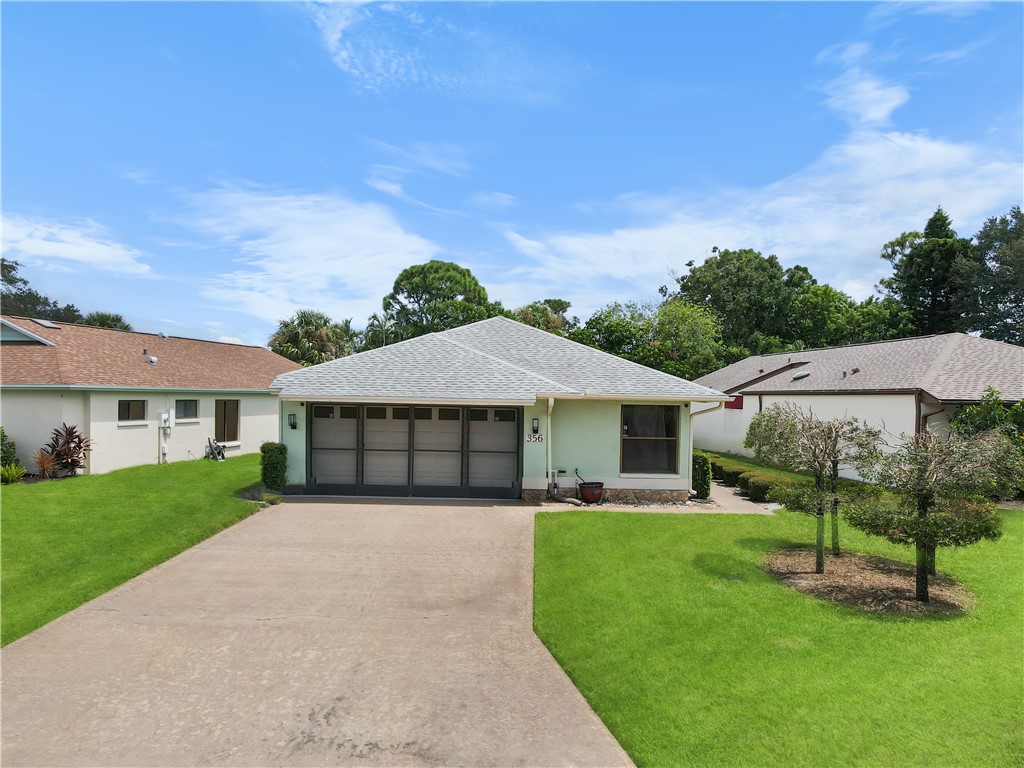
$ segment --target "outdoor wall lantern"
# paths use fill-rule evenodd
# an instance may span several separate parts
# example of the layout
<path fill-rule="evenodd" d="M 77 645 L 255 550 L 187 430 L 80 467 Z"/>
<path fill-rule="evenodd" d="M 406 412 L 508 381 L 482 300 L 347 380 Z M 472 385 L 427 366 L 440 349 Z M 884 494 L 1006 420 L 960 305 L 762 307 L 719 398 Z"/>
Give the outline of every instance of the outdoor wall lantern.
<path fill-rule="evenodd" d="M 290 428 L 294 430 L 297 429 L 297 415 L 294 413 L 289 413 L 288 416 L 288 424 Z"/>
<path fill-rule="evenodd" d="M 539 434 L 539 418 L 532 418 L 532 434 Z"/>

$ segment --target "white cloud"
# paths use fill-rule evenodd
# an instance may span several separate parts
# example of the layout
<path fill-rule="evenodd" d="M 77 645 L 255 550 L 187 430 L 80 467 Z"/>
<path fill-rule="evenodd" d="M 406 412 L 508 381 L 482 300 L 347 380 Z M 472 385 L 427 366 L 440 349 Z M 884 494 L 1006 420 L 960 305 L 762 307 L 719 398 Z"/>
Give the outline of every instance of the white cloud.
<path fill-rule="evenodd" d="M 145 256 L 143 252 L 117 241 L 106 227 L 89 219 L 68 223 L 42 217 L 7 213 L 3 215 L 2 252 L 5 257 L 48 269 L 66 271 L 75 264 L 95 269 L 144 277 L 150 273 L 150 266 L 142 261 Z"/>
<path fill-rule="evenodd" d="M 464 29 L 447 18 L 419 12 L 408 3 L 364 3 L 312 3 L 307 6 L 320 31 L 322 42 L 334 63 L 358 87 L 366 92 L 377 93 L 407 88 L 468 100 L 515 100 L 533 103 L 550 101 L 568 80 L 576 76 L 582 67 L 570 61 L 559 60 L 532 49 L 501 31 L 491 33 L 480 28 Z"/>
<path fill-rule="evenodd" d="M 124 180 L 142 186 L 149 186 L 159 184 L 160 182 L 149 169 L 141 168 L 125 168 L 119 173 L 119 177 Z"/>
<path fill-rule="evenodd" d="M 382 150 L 403 161 L 404 165 L 375 165 L 375 170 L 381 173 L 394 172 L 402 175 L 412 172 L 437 172 L 454 176 L 463 176 L 472 169 L 465 149 L 457 144 L 419 141 L 407 148 L 403 148 L 379 141 L 370 141 L 371 145 L 378 149 Z"/>
<path fill-rule="evenodd" d="M 339 319 L 351 318 L 358 327 L 370 313 L 378 310 L 381 298 L 388 292 L 401 269 L 433 258 L 439 250 L 434 243 L 404 230 L 389 208 L 378 204 L 357 202 L 336 194 L 319 194 L 233 186 L 190 195 L 188 200 L 192 214 L 182 223 L 201 233 L 214 237 L 224 249 L 234 253 L 240 268 L 217 275 L 201 292 L 206 298 L 274 323 L 305 307 L 317 308 Z"/>
<path fill-rule="evenodd" d="M 853 132 L 804 169 L 761 188 L 722 190 L 693 200 L 666 195 L 662 204 L 651 196 L 629 195 L 622 199 L 619 219 L 635 214 L 637 200 L 643 200 L 648 210 L 661 212 L 651 224 L 594 231 L 570 231 L 536 234 L 508 230 L 505 237 L 524 257 L 515 279 L 530 286 L 531 295 L 559 295 L 571 300 L 581 315 L 624 296 L 643 298 L 670 281 L 670 270 L 683 270 L 687 260 L 704 261 L 713 246 L 733 248 L 749 247 L 778 255 L 784 265 L 807 265 L 816 277 L 863 299 L 889 270 L 878 256 L 882 245 L 903 231 L 920 228 L 940 203 L 951 214 L 960 233 L 970 237 L 988 216 L 1007 210 L 1019 201 L 1024 175 L 1019 158 L 1006 157 L 977 145 L 951 142 L 919 134 L 862 130 Z"/>
<path fill-rule="evenodd" d="M 829 96 L 825 104 L 843 114 L 856 126 L 882 126 L 888 123 L 893 112 L 909 100 L 909 92 L 904 85 L 887 83 L 876 76 L 864 71 L 858 67 L 852 67 L 838 77 L 826 83 L 822 90 Z"/>
<path fill-rule="evenodd" d="M 971 57 L 973 53 L 991 42 L 991 37 L 971 42 L 957 49 L 942 51 L 924 57 L 924 62 L 937 63 L 948 63 L 965 60 Z"/>
<path fill-rule="evenodd" d="M 833 45 L 821 51 L 816 58 L 816 63 L 837 62 L 845 66 L 853 66 L 863 61 L 871 51 L 870 43 L 863 42 L 854 42 L 852 43 L 842 43 Z"/>
<path fill-rule="evenodd" d="M 372 188 L 380 192 L 403 202 L 419 206 L 432 211 L 449 215 L 462 215 L 457 212 L 443 209 L 436 207 L 418 199 L 407 193 L 404 187 L 401 183 L 377 177 L 372 177 L 365 180 L 365 183 Z"/>
<path fill-rule="evenodd" d="M 919 15 L 936 15 L 945 16 L 955 20 L 972 15 L 988 7 L 991 3 L 968 0 L 953 0 L 946 2 L 933 2 L 926 0 L 916 0 L 909 2 L 886 1 L 873 6 L 866 18 L 869 27 L 876 28 L 889 25 L 895 22 L 899 16 L 906 14 Z"/>
<path fill-rule="evenodd" d="M 239 338 L 232 336 L 226 336 L 222 335 L 217 337 L 217 341 L 224 343 L 236 344 L 241 345 L 245 343 Z"/>
<path fill-rule="evenodd" d="M 518 204 L 517 198 L 513 195 L 501 192 L 488 192 L 482 191 L 473 194 L 467 202 L 473 207 L 488 211 L 501 211 Z"/>

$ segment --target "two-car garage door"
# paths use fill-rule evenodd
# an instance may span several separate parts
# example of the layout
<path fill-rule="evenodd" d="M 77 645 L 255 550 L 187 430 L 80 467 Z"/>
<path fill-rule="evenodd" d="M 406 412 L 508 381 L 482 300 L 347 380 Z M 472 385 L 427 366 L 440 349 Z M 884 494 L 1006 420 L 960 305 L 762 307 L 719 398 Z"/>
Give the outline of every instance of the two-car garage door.
<path fill-rule="evenodd" d="M 520 410 L 515 408 L 311 404 L 310 491 L 345 494 L 518 498 L 520 490 Z"/>

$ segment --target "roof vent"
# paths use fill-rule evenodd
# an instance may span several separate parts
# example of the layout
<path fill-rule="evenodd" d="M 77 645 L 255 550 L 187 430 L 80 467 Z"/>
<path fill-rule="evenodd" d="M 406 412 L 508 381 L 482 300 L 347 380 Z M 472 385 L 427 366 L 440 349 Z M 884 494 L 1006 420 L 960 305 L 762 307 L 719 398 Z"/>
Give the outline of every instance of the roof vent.
<path fill-rule="evenodd" d="M 851 369 L 851 374 L 855 374 L 860 372 L 860 368 L 859 367 L 855 367 Z"/>
<path fill-rule="evenodd" d="M 157 336 L 161 339 L 167 339 L 168 337 L 167 333 L 161 332 Z"/>
<path fill-rule="evenodd" d="M 48 320 L 35 318 L 31 318 L 33 322 L 43 327 L 50 329 L 59 329 L 61 327 Z"/>
<path fill-rule="evenodd" d="M 792 380 L 793 381 L 801 380 L 810 376 L 810 371 L 801 371 L 793 375 Z"/>

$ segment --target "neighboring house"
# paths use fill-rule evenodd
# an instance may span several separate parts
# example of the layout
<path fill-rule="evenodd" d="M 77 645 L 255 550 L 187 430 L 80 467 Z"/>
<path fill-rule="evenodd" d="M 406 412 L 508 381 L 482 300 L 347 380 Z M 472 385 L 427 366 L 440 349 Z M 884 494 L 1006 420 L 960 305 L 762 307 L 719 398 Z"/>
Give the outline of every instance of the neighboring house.
<path fill-rule="evenodd" d="M 132 332 L 67 323 L 3 316 L 0 320 L 0 423 L 17 445 L 19 460 L 32 472 L 35 451 L 47 443 L 53 429 L 64 423 L 75 426 L 93 442 L 85 471 L 98 474 L 125 467 L 201 458 L 211 437 L 225 445 L 227 456 L 256 452 L 264 441 L 279 440 L 279 401 L 268 387 L 276 375 L 299 368 L 296 364 L 264 348 Z"/>
<path fill-rule="evenodd" d="M 272 383 L 282 400 L 282 438 L 288 447 L 288 491 L 305 493 L 542 499 L 552 490 L 574 491 L 576 469 L 585 480 L 603 482 L 610 500 L 683 500 L 691 491 L 691 403 L 725 401 L 723 393 L 645 367 L 502 317 L 496 317 L 444 332 L 431 334 L 282 375 Z"/>
<path fill-rule="evenodd" d="M 1004 401 L 1013 402 L 1024 399 L 1024 348 L 958 333 L 750 357 L 700 378 L 696 382 L 734 396 L 722 409 L 699 419 L 695 428 L 694 445 L 708 450 L 751 455 L 742 445 L 752 417 L 775 403 L 791 403 L 824 419 L 850 414 L 883 430 L 883 437 L 889 441 L 927 429 L 947 432 L 951 416 L 962 406 L 978 402 L 990 385 L 1000 392 Z"/>

